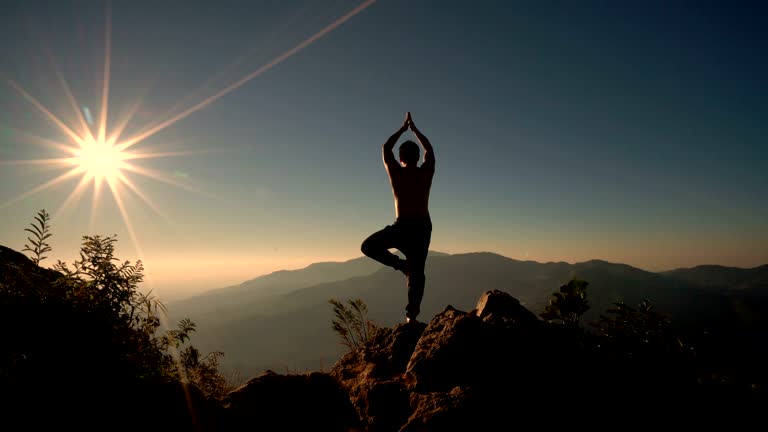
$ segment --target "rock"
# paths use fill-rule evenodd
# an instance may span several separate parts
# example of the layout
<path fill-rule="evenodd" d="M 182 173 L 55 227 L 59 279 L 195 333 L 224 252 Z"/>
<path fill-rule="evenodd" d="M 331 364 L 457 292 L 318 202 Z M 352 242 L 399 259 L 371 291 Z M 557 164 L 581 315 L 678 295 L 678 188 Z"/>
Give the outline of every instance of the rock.
<path fill-rule="evenodd" d="M 402 428 L 400 428 L 400 432 L 424 432 L 454 430 L 476 430 L 472 402 L 472 396 L 464 388 L 456 387 L 449 392 L 433 392 L 425 394 L 413 393 L 410 399 L 412 414 Z"/>
<path fill-rule="evenodd" d="M 397 430 L 407 419 L 410 413 L 408 400 L 409 394 L 406 388 L 407 383 L 402 379 L 407 365 L 415 346 L 426 326 L 424 323 L 399 324 L 393 328 L 379 328 L 364 346 L 345 355 L 334 365 L 330 375 L 339 380 L 347 391 L 351 402 L 363 420 L 369 432 Z"/>
<path fill-rule="evenodd" d="M 406 367 L 416 344 L 427 325 L 423 323 L 414 323 L 412 324 L 400 324 L 392 328 L 378 328 L 364 346 L 346 354 L 332 368 L 331 374 L 342 382 L 350 379 L 357 378 L 366 367 L 370 367 L 369 373 L 377 377 L 388 377 L 405 372 Z"/>
<path fill-rule="evenodd" d="M 346 431 L 359 425 L 359 419 L 346 394 L 336 379 L 325 373 L 314 372 L 307 375 L 279 375 L 269 370 L 239 388 L 229 393 L 223 401 L 224 409 L 224 423 L 229 430 L 240 430 L 245 425 L 258 430 L 305 430 Z"/>
<path fill-rule="evenodd" d="M 416 381 L 416 389 L 421 392 L 440 391 L 447 391 L 456 386 L 472 384 L 483 377 L 488 368 L 483 363 L 489 353 L 496 351 L 491 338 L 490 325 L 474 315 L 448 307 L 444 311 L 435 316 L 424 331 L 416 346 L 405 371 Z"/>
<path fill-rule="evenodd" d="M 409 400 L 410 392 L 403 381 L 397 379 L 387 381 L 373 382 L 365 395 L 365 404 L 360 404 L 363 409 L 361 413 L 361 418 L 366 419 L 367 432 L 384 432 L 397 430 L 402 424 L 406 422 L 411 412 Z M 359 401 L 362 395 L 360 392 L 357 396 Z M 365 388 L 365 386 L 361 386 L 358 388 Z"/>
<path fill-rule="evenodd" d="M 475 309 L 474 314 L 487 322 L 503 322 L 508 324 L 523 325 L 530 325 L 539 322 L 538 318 L 526 308 L 520 304 L 518 300 L 507 293 L 499 290 L 492 290 L 484 293 L 478 301 Z"/>

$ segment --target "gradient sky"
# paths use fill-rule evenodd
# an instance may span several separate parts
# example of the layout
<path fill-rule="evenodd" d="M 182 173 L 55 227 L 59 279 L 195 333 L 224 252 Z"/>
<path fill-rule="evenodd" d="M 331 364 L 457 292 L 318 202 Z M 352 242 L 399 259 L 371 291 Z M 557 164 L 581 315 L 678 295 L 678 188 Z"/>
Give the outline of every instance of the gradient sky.
<path fill-rule="evenodd" d="M 117 234 L 120 259 L 144 258 L 151 286 L 164 299 L 239 282 L 273 270 L 357 257 L 362 239 L 395 219 L 392 199 L 379 146 L 399 127 L 407 110 L 435 147 L 437 166 L 430 205 L 434 227 L 431 249 L 447 252 L 493 251 L 517 259 L 576 262 L 597 258 L 656 271 L 708 263 L 747 267 L 768 263 L 768 145 L 766 8 L 737 2 L 606 2 L 418 1 L 378 1 L 318 40 L 226 95 L 132 147 L 137 151 L 192 151 L 196 154 L 136 161 L 190 187 L 182 188 L 137 175 L 127 174 L 168 219 L 161 218 L 129 190 L 122 194 L 140 246 L 135 246 L 107 187 L 91 219 L 92 189 L 53 219 L 52 258 L 73 259 L 83 234 Z M 124 134 L 129 135 L 194 105 L 280 56 L 362 3 L 358 1 L 172 1 L 114 1 L 111 7 L 111 71 L 108 130 L 125 117 L 131 105 L 144 95 Z M 77 119 L 56 76 L 55 62 L 80 105 L 98 118 L 104 76 L 106 3 L 95 1 L 2 1 L 0 11 L 0 244 L 22 250 L 28 223 L 41 207 L 55 214 L 78 182 L 77 177 L 7 205 L 13 198 L 63 172 L 61 167 L 10 164 L 11 160 L 62 157 L 61 152 L 33 143 L 29 134 L 66 143 L 68 138 L 8 83 L 14 81 L 71 126 Z"/>

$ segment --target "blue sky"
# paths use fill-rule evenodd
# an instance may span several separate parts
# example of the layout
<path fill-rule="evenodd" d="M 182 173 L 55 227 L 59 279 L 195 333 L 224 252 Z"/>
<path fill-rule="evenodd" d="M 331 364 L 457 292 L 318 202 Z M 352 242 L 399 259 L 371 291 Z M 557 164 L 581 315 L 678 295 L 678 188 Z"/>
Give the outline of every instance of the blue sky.
<path fill-rule="evenodd" d="M 711 263 L 749 267 L 768 262 L 768 148 L 766 144 L 766 7 L 738 2 L 520 2 L 378 1 L 310 45 L 226 95 L 134 146 L 137 151 L 205 151 L 201 154 L 141 160 L 140 164 L 189 185 L 195 192 L 127 173 L 167 217 L 165 221 L 128 190 L 123 195 L 140 246 L 137 250 L 106 187 L 91 221 L 91 190 L 54 219 L 54 258 L 72 259 L 83 234 L 118 234 L 121 258 L 143 258 L 154 285 L 169 296 L 233 283 L 276 269 L 359 256 L 359 243 L 370 233 L 394 221 L 394 208 L 379 149 L 409 111 L 436 148 L 437 168 L 430 205 L 434 227 L 432 248 L 446 252 L 493 251 L 518 259 L 576 262 L 596 258 L 657 270 Z M 108 126 L 115 126 L 141 94 L 145 94 L 125 133 L 131 135 L 175 106 L 178 113 L 278 57 L 362 3 L 355 1 L 113 2 L 111 10 L 111 73 Z M 54 177 L 62 169 L 6 163 L 10 160 L 58 157 L 57 151 L 31 144 L 21 131 L 60 141 L 67 139 L 7 82 L 13 80 L 69 124 L 76 120 L 45 52 L 51 53 L 80 105 L 98 116 L 103 78 L 105 3 L 93 1 L 2 2 L 0 57 L 0 161 L 0 204 Z M 77 182 L 75 178 L 0 208 L 0 243 L 21 250 L 27 222 L 41 207 L 55 213 Z"/>

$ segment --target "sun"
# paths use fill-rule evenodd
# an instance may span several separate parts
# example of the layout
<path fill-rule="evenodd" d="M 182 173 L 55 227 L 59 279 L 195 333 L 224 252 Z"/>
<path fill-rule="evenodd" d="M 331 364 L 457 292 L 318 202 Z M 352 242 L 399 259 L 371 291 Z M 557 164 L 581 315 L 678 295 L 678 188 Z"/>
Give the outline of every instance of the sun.
<path fill-rule="evenodd" d="M 80 150 L 75 155 L 77 164 L 81 169 L 87 178 L 96 182 L 106 181 L 109 182 L 115 182 L 122 174 L 121 170 L 126 167 L 124 160 L 129 156 L 108 140 L 89 139 L 82 142 Z"/>

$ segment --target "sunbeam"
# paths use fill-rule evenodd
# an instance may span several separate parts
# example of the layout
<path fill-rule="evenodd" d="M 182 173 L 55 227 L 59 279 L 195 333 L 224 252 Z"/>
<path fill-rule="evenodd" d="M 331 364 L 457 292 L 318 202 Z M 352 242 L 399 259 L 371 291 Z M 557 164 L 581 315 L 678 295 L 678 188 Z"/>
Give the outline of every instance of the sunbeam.
<path fill-rule="evenodd" d="M 7 80 L 8 84 L 21 94 L 26 99 L 31 103 L 50 120 L 76 144 L 82 144 L 83 139 L 78 135 L 61 120 L 13 80 Z"/>
<path fill-rule="evenodd" d="M 211 153 L 212 151 L 208 149 L 201 149 L 197 150 L 178 151 L 170 152 L 141 153 L 126 153 L 123 159 L 124 160 L 144 159 L 151 158 L 159 158 L 180 156 L 184 156 L 204 154 Z"/>
<path fill-rule="evenodd" d="M 186 184 L 180 182 L 158 171 L 128 163 L 124 163 L 123 169 L 161 182 L 187 190 L 193 192 L 202 193 L 201 191 L 197 190 Z"/>
<path fill-rule="evenodd" d="M 74 203 L 79 202 L 81 196 L 83 192 L 88 185 L 89 184 L 89 180 L 87 176 L 82 176 L 78 184 L 67 197 L 63 203 L 59 206 L 58 210 L 54 213 L 53 218 L 54 220 L 58 218 L 62 213 L 64 213 L 69 206 Z"/>
<path fill-rule="evenodd" d="M 83 172 L 83 168 L 76 166 L 65 173 L 15 197 L 1 204 L 0 203 L 0 208 L 4 208 L 19 201 L 56 185 Z"/>
<path fill-rule="evenodd" d="M 111 58 L 111 2 L 106 2 L 105 44 L 104 73 L 102 83 L 102 97 L 100 111 L 100 117 L 98 131 L 98 142 L 105 143 L 109 103 L 108 105 L 109 95 L 110 72 Z"/>
<path fill-rule="evenodd" d="M 93 232 L 95 224 L 96 217 L 100 202 L 102 183 L 101 181 L 93 182 L 93 196 L 89 218 L 89 231 Z"/>
<path fill-rule="evenodd" d="M 249 49 L 249 51 L 241 55 L 189 93 L 164 112 L 156 117 L 159 119 L 170 118 L 176 112 L 195 99 L 199 94 L 213 86 L 217 81 L 224 78 L 226 74 L 242 63 L 247 59 L 252 58 L 255 54 L 260 52 L 269 42 L 273 42 L 276 36 L 281 32 L 291 27 L 295 21 L 307 12 L 311 7 L 311 1 L 303 6 L 286 21 L 282 23 L 278 29 L 274 30 L 267 36 L 257 41 L 254 46 Z M 158 125 L 163 120 L 159 120 L 149 124 L 139 134 Z"/>
<path fill-rule="evenodd" d="M 144 97 L 149 87 L 147 87 L 140 95 L 136 101 L 132 104 L 128 111 L 125 115 L 118 123 L 114 130 L 106 141 L 113 146 L 117 142 L 125 129 L 132 119 L 135 114 L 138 110 Z"/>
<path fill-rule="evenodd" d="M 92 133 L 74 96 L 68 83 L 61 72 L 59 67 L 52 53 L 51 53 L 46 50 L 47 55 L 51 64 L 58 81 L 60 83 L 70 105 L 74 111 L 82 130 L 81 137 L 93 139 Z"/>
<path fill-rule="evenodd" d="M 38 136 L 25 131 L 10 127 L 4 127 L 8 130 L 13 131 L 14 134 L 20 137 L 27 142 L 34 145 L 47 147 L 51 149 L 58 150 L 74 155 L 78 152 L 78 147 L 68 145 Z"/>
<path fill-rule="evenodd" d="M 158 206 L 137 187 L 133 182 L 133 181 L 126 176 L 122 172 L 118 174 L 117 178 L 144 202 L 151 209 L 160 217 L 167 223 L 170 224 L 170 219 L 165 213 L 160 210 Z"/>
<path fill-rule="evenodd" d="M 220 98 L 233 91 L 297 53 L 325 35 L 338 27 L 373 4 L 377 0 L 367 0 L 316 33 L 264 65 L 209 97 L 191 107 L 138 135 L 123 141 L 120 146 L 120 150 L 124 150 L 142 141 L 207 106 Z"/>
<path fill-rule="evenodd" d="M 35 159 L 25 160 L 18 160 L 0 161 L 0 165 L 72 165 L 77 164 L 78 157 L 65 157 L 63 158 Z"/>
<path fill-rule="evenodd" d="M 128 233 L 139 257 L 143 257 L 144 256 L 142 248 L 139 242 L 129 216 L 127 212 L 119 189 L 120 185 L 115 183 L 114 179 L 105 179 L 119 210 Z"/>

